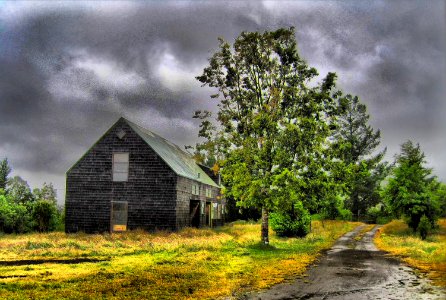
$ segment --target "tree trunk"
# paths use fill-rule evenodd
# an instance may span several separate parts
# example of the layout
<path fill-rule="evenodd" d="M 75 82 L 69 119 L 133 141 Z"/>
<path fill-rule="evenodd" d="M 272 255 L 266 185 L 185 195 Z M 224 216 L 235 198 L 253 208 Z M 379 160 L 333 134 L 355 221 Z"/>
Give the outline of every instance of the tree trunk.
<path fill-rule="evenodd" d="M 269 231 L 268 233 L 269 225 L 269 213 L 267 209 L 266 208 L 262 208 L 262 215 L 261 234 L 261 239 L 264 245 L 268 245 L 269 243 Z"/>

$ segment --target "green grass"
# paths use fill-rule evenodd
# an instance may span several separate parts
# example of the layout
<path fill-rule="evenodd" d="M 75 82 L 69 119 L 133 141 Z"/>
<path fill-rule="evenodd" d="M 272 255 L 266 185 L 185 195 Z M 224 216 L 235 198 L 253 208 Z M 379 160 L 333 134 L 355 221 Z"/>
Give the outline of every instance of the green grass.
<path fill-rule="evenodd" d="M 441 286 L 446 287 L 446 219 L 442 219 L 438 221 L 439 228 L 430 235 L 423 242 L 418 234 L 414 234 L 412 230 L 401 220 L 395 220 L 383 226 L 375 237 L 375 242 L 379 249 L 386 251 L 400 258 L 410 265 L 427 274 L 433 280 L 434 284 Z"/>
<path fill-rule="evenodd" d="M 334 221 L 324 221 L 324 226 L 318 221 L 313 221 L 312 232 L 305 238 L 280 238 L 271 233 L 271 245 L 265 246 L 259 243 L 260 225 L 241 222 L 214 229 L 199 229 L 187 228 L 175 233 L 164 232 L 148 233 L 139 230 L 124 233 L 95 235 L 54 233 L 42 234 L 0 235 L 0 262 L 10 261 L 33 260 L 46 263 L 10 266 L 0 265 L 0 299 L 74 299 L 96 299 L 100 298 L 115 299 L 133 298 L 158 299 L 213 299 L 233 296 L 248 290 L 265 288 L 294 276 L 303 275 L 306 267 L 315 260 L 321 250 L 329 248 L 337 238 L 357 225 L 357 223 Z M 84 262 L 66 263 L 74 259 L 84 259 Z"/>

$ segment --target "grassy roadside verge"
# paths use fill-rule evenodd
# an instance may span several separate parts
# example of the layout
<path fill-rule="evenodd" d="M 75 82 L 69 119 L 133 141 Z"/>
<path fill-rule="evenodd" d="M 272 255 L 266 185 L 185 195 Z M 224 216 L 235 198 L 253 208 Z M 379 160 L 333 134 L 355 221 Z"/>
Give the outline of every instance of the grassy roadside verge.
<path fill-rule="evenodd" d="M 400 258 L 404 261 L 422 272 L 427 274 L 428 277 L 432 279 L 434 284 L 441 286 L 446 287 L 446 219 L 441 219 L 438 223 L 440 227 L 437 231 L 430 235 L 423 241 L 419 236 L 415 236 L 405 223 L 399 220 L 395 220 L 385 225 L 380 229 L 375 238 L 375 243 L 379 249 L 386 251 Z"/>
<path fill-rule="evenodd" d="M 314 261 L 321 250 L 329 248 L 337 238 L 354 228 L 357 224 L 349 222 L 333 221 L 324 221 L 324 227 L 320 221 L 312 221 L 312 233 L 305 238 L 280 238 L 271 233 L 271 246 L 266 247 L 258 243 L 260 228 L 260 224 L 235 223 L 216 229 L 196 229 L 188 228 L 176 233 L 134 231 L 121 234 L 92 235 L 55 233 L 44 234 L 0 235 L 0 299 L 24 299 L 28 298 L 51 299 L 70 299 L 74 298 L 89 299 L 105 298 L 110 299 L 135 298 L 158 299 L 212 299 L 233 295 L 247 290 L 264 288 L 283 281 L 289 277 L 303 274 L 306 266 Z M 18 261 L 29 260 L 28 264 L 21 265 Z M 36 264 L 43 261 L 47 263 Z"/>

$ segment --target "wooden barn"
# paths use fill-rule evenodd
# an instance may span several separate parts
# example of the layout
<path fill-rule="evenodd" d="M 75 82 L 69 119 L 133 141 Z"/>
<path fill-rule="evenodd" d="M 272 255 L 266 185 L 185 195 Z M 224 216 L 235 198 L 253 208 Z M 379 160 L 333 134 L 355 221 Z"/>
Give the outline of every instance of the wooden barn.
<path fill-rule="evenodd" d="M 121 117 L 66 173 L 66 212 L 65 227 L 66 232 L 82 231 L 88 233 L 108 231 L 112 232 L 140 228 L 147 230 L 164 229 L 175 230 L 188 226 L 200 227 L 222 225 L 224 218 L 224 202 L 221 198 L 218 176 L 206 167 L 198 165 L 190 155 L 160 136 Z"/>

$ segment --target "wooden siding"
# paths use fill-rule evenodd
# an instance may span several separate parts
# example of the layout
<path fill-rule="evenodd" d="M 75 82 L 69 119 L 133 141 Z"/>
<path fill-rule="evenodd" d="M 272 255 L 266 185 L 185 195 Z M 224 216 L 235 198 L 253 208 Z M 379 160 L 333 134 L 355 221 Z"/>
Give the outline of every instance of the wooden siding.
<path fill-rule="evenodd" d="M 221 203 L 221 201 L 217 200 L 217 196 L 220 192 L 220 189 L 215 187 L 197 182 L 187 178 L 181 177 L 177 177 L 177 204 L 176 209 L 177 223 L 177 227 L 179 228 L 187 226 L 190 226 L 190 206 L 191 200 L 200 200 L 200 206 L 206 204 L 206 202 L 216 202 Z M 201 214 L 201 206 L 196 213 L 200 214 L 200 226 L 206 226 L 206 218 L 205 214 Z M 200 191 L 199 195 L 192 195 L 192 184 L 198 184 L 200 187 Z M 206 198 L 206 190 L 207 188 L 212 190 L 213 198 Z M 220 225 L 224 222 L 214 222 L 214 224 L 218 224 Z"/>
<path fill-rule="evenodd" d="M 177 176 L 167 165 L 128 125 L 124 120 L 120 120 L 67 172 L 66 213 L 66 232 L 84 231 L 88 233 L 110 231 L 110 223 L 111 201 L 128 201 L 128 229 L 142 228 L 147 230 L 162 229 L 175 229 L 188 225 L 183 216 L 181 221 L 177 220 L 176 204 L 177 190 Z M 114 152 L 129 152 L 129 177 L 127 182 L 112 182 L 112 156 Z M 118 138 L 117 133 L 122 129 L 126 133 L 122 140 Z"/>

